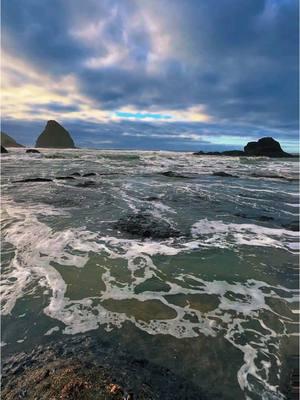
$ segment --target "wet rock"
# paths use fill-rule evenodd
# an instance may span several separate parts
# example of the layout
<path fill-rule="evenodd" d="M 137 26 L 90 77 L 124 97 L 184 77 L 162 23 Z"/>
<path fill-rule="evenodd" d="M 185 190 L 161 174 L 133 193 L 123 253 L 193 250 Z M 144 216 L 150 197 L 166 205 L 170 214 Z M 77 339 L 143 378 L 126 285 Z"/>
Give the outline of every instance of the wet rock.
<path fill-rule="evenodd" d="M 212 176 L 213 174 L 213 176 L 224 177 L 233 177 L 238 178 L 238 176 L 234 175 L 221 171 L 217 172 L 213 172 Z"/>
<path fill-rule="evenodd" d="M 58 176 L 60 177 L 55 177 L 56 180 L 74 180 L 76 179 L 72 176 Z"/>
<path fill-rule="evenodd" d="M 86 173 L 81 176 L 84 177 L 96 176 L 96 173 L 92 172 L 88 173 Z"/>
<path fill-rule="evenodd" d="M 15 183 L 19 183 L 36 182 L 52 182 L 52 179 L 46 178 L 42 178 L 38 177 L 36 178 L 26 178 L 21 180 L 13 181 Z"/>
<path fill-rule="evenodd" d="M 39 151 L 35 149 L 28 149 L 27 148 L 26 153 L 35 153 L 40 154 L 40 151 Z"/>
<path fill-rule="evenodd" d="M 165 176 L 175 178 L 180 178 L 189 179 L 190 177 L 183 175 L 182 174 L 171 171 L 167 171 L 165 172 L 161 172 L 158 174 Z"/>
<path fill-rule="evenodd" d="M 297 232 L 299 232 L 299 220 L 297 221 L 298 220 L 294 221 L 293 221 L 289 223 L 281 225 L 285 228 L 285 229 Z"/>
<path fill-rule="evenodd" d="M 246 156 L 257 156 L 278 157 L 293 157 L 293 156 L 283 151 L 279 142 L 275 140 L 271 137 L 264 137 L 255 142 L 248 142 L 248 143 L 244 148 L 244 149 Z"/>
<path fill-rule="evenodd" d="M 180 236 L 180 232 L 172 227 L 167 221 L 158 218 L 147 212 L 141 212 L 137 214 L 128 214 L 118 220 L 114 227 L 121 231 L 129 233 L 132 235 L 138 236 L 143 238 L 164 239 L 171 237 L 175 237 Z"/>
<path fill-rule="evenodd" d="M 7 149 L 1 145 L 1 153 L 8 153 Z"/>
<path fill-rule="evenodd" d="M 149 202 L 154 201 L 159 201 L 160 200 L 159 197 L 155 196 L 151 196 L 144 198 L 144 201 L 151 201 Z"/>
<path fill-rule="evenodd" d="M 3 359 L 2 378 L 2 398 L 6 400 L 15 400 L 21 398 L 28 400 L 45 399 L 77 400 L 113 399 L 118 400 L 131 399 L 152 400 L 156 399 L 173 400 L 191 399 L 203 400 L 207 398 L 194 383 L 176 375 L 168 369 L 152 363 L 148 360 L 136 359 L 119 346 L 112 346 L 100 339 L 91 338 L 90 335 L 81 335 L 74 338 L 65 338 L 59 341 L 53 341 L 50 345 L 38 346 L 29 353 L 16 354 Z M 14 373 L 12 366 L 18 367 L 22 363 L 31 367 L 20 369 L 18 375 Z"/>

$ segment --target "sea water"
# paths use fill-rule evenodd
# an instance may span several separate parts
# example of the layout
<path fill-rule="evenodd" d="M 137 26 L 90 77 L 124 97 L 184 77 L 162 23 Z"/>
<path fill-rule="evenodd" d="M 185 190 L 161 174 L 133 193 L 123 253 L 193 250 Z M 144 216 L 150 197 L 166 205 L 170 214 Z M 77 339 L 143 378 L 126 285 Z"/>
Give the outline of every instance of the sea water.
<path fill-rule="evenodd" d="M 288 367 L 288 358 L 297 354 L 298 316 L 298 234 L 293 227 L 298 222 L 298 159 L 282 159 L 197 156 L 190 153 L 86 150 L 41 150 L 41 154 L 26 154 L 23 149 L 13 149 L 1 157 L 2 179 L 2 349 L 3 355 L 32 349 L 36 344 L 84 332 L 103 337 L 109 342 L 121 344 L 128 352 L 170 369 L 179 376 L 189 380 L 211 399 L 284 399 L 282 388 Z M 141 212 L 167 223 L 180 234 L 162 239 L 140 237 L 118 229 L 118 219 Z M 54 179 L 50 182 L 15 182 L 36 177 Z M 82 175 L 66 180 L 56 179 L 73 173 Z M 213 176 L 213 172 L 221 171 L 234 176 Z M 81 176 L 88 173 L 96 174 L 88 177 Z"/>

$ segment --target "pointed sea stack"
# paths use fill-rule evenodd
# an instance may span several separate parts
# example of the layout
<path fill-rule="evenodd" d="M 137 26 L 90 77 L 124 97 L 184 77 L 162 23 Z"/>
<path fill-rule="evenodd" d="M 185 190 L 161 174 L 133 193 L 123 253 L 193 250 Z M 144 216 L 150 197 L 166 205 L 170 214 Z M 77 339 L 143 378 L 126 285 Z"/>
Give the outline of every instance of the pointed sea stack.
<path fill-rule="evenodd" d="M 68 131 L 64 128 L 57 122 L 54 120 L 49 120 L 46 125 L 44 130 L 37 139 L 35 147 L 48 148 L 75 148 L 74 142 L 71 136 Z"/>
<path fill-rule="evenodd" d="M 24 146 L 18 143 L 11 137 L 5 133 L 1 131 L 1 145 L 5 147 L 24 147 Z"/>

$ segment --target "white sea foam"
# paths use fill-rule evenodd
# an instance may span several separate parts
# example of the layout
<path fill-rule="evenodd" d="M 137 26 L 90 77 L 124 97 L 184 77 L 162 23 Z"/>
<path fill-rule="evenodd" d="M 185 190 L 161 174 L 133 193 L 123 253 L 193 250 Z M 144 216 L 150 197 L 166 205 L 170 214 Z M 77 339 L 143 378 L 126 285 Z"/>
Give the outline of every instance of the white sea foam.
<path fill-rule="evenodd" d="M 195 223 L 192 227 L 191 231 L 194 238 L 200 238 L 202 245 L 209 246 L 226 248 L 238 245 L 255 246 L 266 246 L 289 249 L 287 248 L 293 248 L 294 242 L 299 236 L 298 232 L 294 232 L 289 230 L 283 229 L 270 228 L 254 224 L 245 224 L 225 223 L 219 220 L 211 221 L 207 219 L 202 219 Z"/>
<path fill-rule="evenodd" d="M 222 333 L 229 342 L 243 353 L 244 362 L 237 374 L 239 385 L 247 393 L 256 390 L 253 380 L 261 385 L 262 390 L 279 394 L 277 385 L 271 385 L 267 378 L 271 368 L 279 369 L 277 353 L 280 335 L 261 321 L 261 312 L 275 313 L 265 300 L 270 298 L 281 299 L 277 292 L 281 290 L 286 302 L 293 302 L 297 300 L 297 294 L 283 287 L 271 286 L 264 282 L 249 279 L 245 282 L 207 281 L 191 274 L 184 273 L 164 282 L 169 286 L 169 291 L 145 291 L 137 294 L 134 288 L 152 278 L 160 279 L 160 272 L 151 258 L 155 255 L 175 256 L 180 253 L 203 247 L 231 247 L 239 245 L 266 246 L 294 249 L 294 241 L 298 233 L 282 229 L 274 229 L 252 224 L 237 224 L 202 219 L 192 226 L 192 240 L 180 241 L 167 240 L 163 242 L 122 239 L 111 236 L 103 236 L 85 229 L 67 229 L 57 232 L 39 220 L 39 216 L 54 216 L 67 215 L 60 210 L 42 205 L 29 206 L 24 208 L 8 200 L 4 206 L 8 222 L 3 233 L 5 240 L 16 249 L 8 269 L 3 274 L 3 315 L 11 313 L 18 298 L 22 297 L 33 280 L 39 286 L 50 290 L 50 297 L 44 313 L 55 320 L 62 322 L 65 326 L 63 333 L 72 334 L 97 329 L 99 325 L 104 325 L 107 329 L 120 328 L 128 320 L 138 328 L 150 334 L 167 334 L 179 338 L 189 338 L 201 335 L 214 336 Z M 97 296 L 74 300 L 66 297 L 67 284 L 54 266 L 56 262 L 65 267 L 72 266 L 83 268 L 88 260 L 90 251 L 114 259 L 126 259 L 130 280 L 120 285 L 117 278 L 109 267 L 100 265 L 105 270 L 101 278 L 106 288 Z M 128 315 L 124 312 L 111 312 L 102 305 L 103 300 L 121 301 L 126 300 L 135 300 L 143 302 L 156 300 L 176 314 L 174 318 L 167 319 L 153 319 L 147 322 Z M 168 301 L 168 296 L 179 294 L 188 296 L 205 294 L 217 297 L 219 304 L 212 311 L 202 312 L 188 303 L 183 307 Z M 245 327 L 249 321 L 257 321 L 265 331 L 264 335 L 255 330 L 256 342 L 243 344 L 239 339 L 239 335 L 251 330 Z M 55 326 L 47 331 L 45 335 L 50 335 L 59 328 Z M 286 320 L 284 316 L 279 316 L 284 326 Z M 234 295 L 232 301 L 229 293 Z M 193 321 L 185 317 L 193 317 Z M 271 353 L 270 346 L 275 350 Z"/>

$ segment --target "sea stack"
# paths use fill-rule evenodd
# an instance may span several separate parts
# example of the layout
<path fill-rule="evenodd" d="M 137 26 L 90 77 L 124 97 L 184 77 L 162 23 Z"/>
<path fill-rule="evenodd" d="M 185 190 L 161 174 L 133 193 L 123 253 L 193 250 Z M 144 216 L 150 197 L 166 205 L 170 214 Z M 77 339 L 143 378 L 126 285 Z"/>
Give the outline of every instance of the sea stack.
<path fill-rule="evenodd" d="M 38 138 L 36 142 L 36 147 L 49 148 L 75 148 L 74 142 L 69 132 L 56 121 L 54 120 L 49 120 L 47 123 L 45 128 Z"/>
<path fill-rule="evenodd" d="M 257 156 L 278 157 L 289 157 L 293 156 L 283 151 L 279 142 L 275 140 L 271 137 L 264 137 L 255 142 L 248 142 L 248 144 L 244 147 L 244 151 L 246 156 Z"/>
<path fill-rule="evenodd" d="M 18 143 L 11 137 L 5 133 L 1 131 L 1 145 L 5 147 L 24 147 L 24 146 Z"/>

